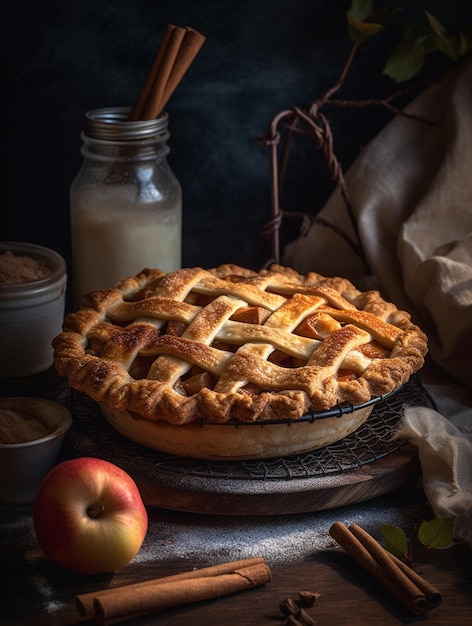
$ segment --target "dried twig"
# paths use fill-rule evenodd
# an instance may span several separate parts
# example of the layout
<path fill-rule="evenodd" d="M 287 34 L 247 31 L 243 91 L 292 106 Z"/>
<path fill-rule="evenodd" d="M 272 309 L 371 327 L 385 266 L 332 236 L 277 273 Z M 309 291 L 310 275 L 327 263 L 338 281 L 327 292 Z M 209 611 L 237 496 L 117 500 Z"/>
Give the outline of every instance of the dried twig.
<path fill-rule="evenodd" d="M 394 114 L 431 124 L 432 122 L 415 115 L 404 112 L 392 105 L 392 101 L 410 90 L 415 86 L 397 92 L 384 99 L 354 100 L 337 99 L 333 97 L 342 87 L 353 61 L 359 45 L 354 44 L 339 78 L 335 84 L 330 88 L 306 110 L 298 107 L 282 111 L 273 118 L 269 131 L 266 135 L 257 139 L 258 143 L 270 147 L 271 153 L 271 218 L 262 228 L 261 235 L 266 238 L 270 238 L 272 242 L 272 257 L 267 264 L 280 263 L 280 232 L 285 218 L 296 218 L 301 221 L 300 235 L 307 234 L 312 223 L 316 223 L 332 230 L 343 239 L 363 262 L 367 272 L 370 270 L 360 239 L 355 211 L 346 186 L 343 169 L 334 151 L 334 141 L 330 122 L 320 109 L 327 106 L 336 106 L 342 108 L 364 108 L 376 106 L 384 108 Z M 345 206 L 355 237 L 352 237 L 340 227 L 319 216 L 312 217 L 305 213 L 281 210 L 280 198 L 286 174 L 292 141 L 294 133 L 306 134 L 313 139 L 322 152 L 334 182 L 339 190 Z M 285 127 L 285 139 L 279 164 L 279 146 L 281 142 L 280 124 Z"/>

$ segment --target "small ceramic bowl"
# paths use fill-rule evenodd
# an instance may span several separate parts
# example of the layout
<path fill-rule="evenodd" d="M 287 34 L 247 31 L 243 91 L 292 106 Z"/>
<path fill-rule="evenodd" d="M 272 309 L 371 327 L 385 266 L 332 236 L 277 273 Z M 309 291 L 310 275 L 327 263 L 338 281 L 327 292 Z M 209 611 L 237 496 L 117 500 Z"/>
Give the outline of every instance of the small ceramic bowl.
<path fill-rule="evenodd" d="M 61 330 L 64 316 L 67 279 L 66 264 L 62 256 L 50 249 L 33 244 L 13 242 L 0 242 L 0 343 L 1 347 L 0 368 L 0 377 L 25 377 L 45 371 L 53 364 L 53 352 L 51 341 Z"/>
<path fill-rule="evenodd" d="M 16 397 L 12 398 L 0 398 L 0 504 L 24 505 L 32 503 L 40 483 L 46 474 L 55 464 L 66 434 L 72 423 L 72 418 L 68 409 L 61 404 L 40 398 L 26 397 Z"/>

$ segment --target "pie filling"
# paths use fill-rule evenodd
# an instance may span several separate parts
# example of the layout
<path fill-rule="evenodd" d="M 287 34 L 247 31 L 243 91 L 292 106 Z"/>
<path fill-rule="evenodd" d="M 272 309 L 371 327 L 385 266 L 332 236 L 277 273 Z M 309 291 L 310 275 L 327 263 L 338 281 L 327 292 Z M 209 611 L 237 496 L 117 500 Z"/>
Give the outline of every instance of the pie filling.
<path fill-rule="evenodd" d="M 410 315 L 384 300 L 377 291 L 361 292 L 345 279 L 324 277 L 314 272 L 303 276 L 288 268 L 276 265 L 258 272 L 232 265 L 224 265 L 214 269 L 190 268 L 167 274 L 157 270 L 146 269 L 136 276 L 122 280 L 113 288 L 90 293 L 85 299 L 83 308 L 65 317 L 62 333 L 53 341 L 57 371 L 67 378 L 70 386 L 117 411 L 129 411 L 138 418 L 167 421 L 172 424 L 185 424 L 198 419 L 219 423 L 234 420 L 245 422 L 298 418 L 310 411 L 323 411 L 339 404 L 358 404 L 389 392 L 406 382 L 423 364 L 427 348 L 426 336 L 411 320 Z"/>

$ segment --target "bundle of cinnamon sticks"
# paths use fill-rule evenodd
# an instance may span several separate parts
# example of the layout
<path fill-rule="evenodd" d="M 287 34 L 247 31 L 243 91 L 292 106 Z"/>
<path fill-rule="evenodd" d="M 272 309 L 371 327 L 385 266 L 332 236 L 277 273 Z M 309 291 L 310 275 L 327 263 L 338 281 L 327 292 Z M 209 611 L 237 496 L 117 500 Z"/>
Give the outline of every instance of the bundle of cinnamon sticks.
<path fill-rule="evenodd" d="M 262 558 L 254 557 L 189 571 L 166 577 L 80 595 L 76 597 L 76 606 L 79 613 L 83 618 L 93 620 L 102 625 L 114 624 L 180 605 L 212 599 L 268 583 L 271 579 L 271 571 Z"/>
<path fill-rule="evenodd" d="M 347 527 L 342 522 L 335 522 L 330 529 L 330 535 L 342 547 L 370 574 L 416 615 L 422 615 L 428 610 L 436 607 L 441 603 L 442 597 L 437 589 L 402 561 L 382 547 L 375 539 L 359 526 L 354 524 Z"/>
<path fill-rule="evenodd" d="M 130 121 L 155 119 L 160 116 L 164 108 L 201 48 L 205 40 L 204 36 L 190 27 L 181 27 L 168 24 L 161 43 L 147 79 L 129 116 Z"/>

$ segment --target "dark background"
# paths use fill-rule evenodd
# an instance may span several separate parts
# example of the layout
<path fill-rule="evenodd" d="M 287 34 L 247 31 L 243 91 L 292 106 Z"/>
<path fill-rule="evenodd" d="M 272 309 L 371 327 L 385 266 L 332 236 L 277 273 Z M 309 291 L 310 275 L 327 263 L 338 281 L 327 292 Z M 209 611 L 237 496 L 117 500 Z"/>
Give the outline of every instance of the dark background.
<path fill-rule="evenodd" d="M 2 6 L 2 102 L 1 133 L 3 192 L 0 240 L 38 243 L 58 250 L 70 264 L 68 189 L 81 163 L 80 136 L 84 112 L 95 108 L 133 104 L 145 80 L 167 23 L 191 26 L 207 37 L 203 48 L 167 106 L 171 132 L 169 161 L 182 185 L 184 196 L 183 266 L 212 266 L 229 261 L 256 268 L 270 256 L 270 246 L 260 235 L 261 228 L 270 217 L 270 183 L 269 150 L 255 141 L 267 132 L 274 114 L 294 106 L 306 107 L 337 81 L 351 47 L 347 34 L 346 17 L 349 1 L 313 0 L 17 0 Z M 325 162 L 308 137 L 296 141 L 283 199 L 283 208 L 316 214 L 333 189 Z M 393 35 L 374 39 L 358 55 L 340 97 L 354 99 L 382 98 L 398 90 L 394 82 L 381 74 L 388 52 L 395 40 Z M 391 117 L 381 108 L 330 110 L 325 111 L 333 126 L 336 153 L 346 169 L 361 149 Z M 427 8 L 453 33 L 472 23 L 472 3 L 467 0 L 404 1 L 411 10 Z M 431 55 L 420 78 L 437 79 L 454 66 L 439 54 Z"/>

